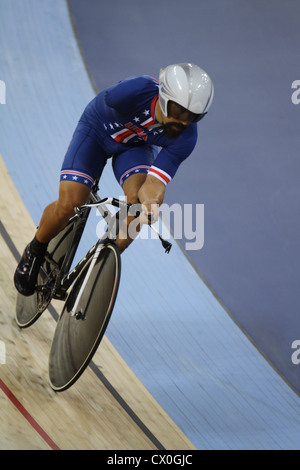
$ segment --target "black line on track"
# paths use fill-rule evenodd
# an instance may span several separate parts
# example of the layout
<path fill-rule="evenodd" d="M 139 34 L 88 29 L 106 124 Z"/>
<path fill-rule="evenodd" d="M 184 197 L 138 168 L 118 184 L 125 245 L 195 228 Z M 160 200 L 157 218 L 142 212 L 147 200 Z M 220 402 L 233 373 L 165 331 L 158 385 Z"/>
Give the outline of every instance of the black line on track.
<path fill-rule="evenodd" d="M 152 433 L 149 429 L 136 414 L 123 398 L 121 396 L 92 360 L 89 365 L 90 369 L 94 372 L 96 376 L 102 383 L 114 398 L 141 430 L 152 443 L 156 446 L 158 450 L 166 450 L 160 442 Z M 18 264 L 21 256 L 14 244 L 11 238 L 5 228 L 2 222 L 0 220 L 0 233 L 10 251 Z M 53 306 L 51 304 L 48 306 L 48 310 L 55 321 L 58 321 L 59 315 Z"/>

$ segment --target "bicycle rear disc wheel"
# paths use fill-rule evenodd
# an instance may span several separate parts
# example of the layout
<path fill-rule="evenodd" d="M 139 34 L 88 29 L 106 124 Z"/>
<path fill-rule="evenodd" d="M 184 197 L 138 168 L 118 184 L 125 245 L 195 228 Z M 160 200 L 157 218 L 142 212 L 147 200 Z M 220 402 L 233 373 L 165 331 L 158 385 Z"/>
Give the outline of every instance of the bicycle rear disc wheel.
<path fill-rule="evenodd" d="M 107 327 L 115 302 L 119 286 L 121 263 L 117 244 L 109 244 L 103 245 L 92 270 L 90 266 L 95 261 L 91 260 L 83 270 L 74 284 L 66 302 L 57 324 L 49 356 L 49 379 L 52 389 L 56 391 L 63 391 L 70 387 L 81 375 L 89 364 L 98 347 Z"/>
<path fill-rule="evenodd" d="M 21 328 L 26 328 L 35 323 L 51 302 L 53 293 L 52 289 L 55 283 L 55 279 L 65 261 L 66 254 L 68 253 L 76 235 L 77 218 L 75 215 L 68 223 L 64 230 L 59 233 L 55 238 L 50 241 L 45 259 L 41 267 L 38 275 L 36 291 L 30 296 L 26 297 L 18 293 L 16 304 L 16 319 L 17 325 Z M 82 230 L 79 233 L 81 236 Z M 78 241 L 75 246 L 77 247 Z"/>
<path fill-rule="evenodd" d="M 16 314 L 15 316 L 17 325 L 21 328 L 26 328 L 30 326 L 37 321 L 40 316 L 46 309 L 51 301 L 51 290 L 44 291 L 37 289 L 33 295 L 26 297 L 18 293 L 16 303 Z M 42 266 L 38 275 L 38 286 L 43 286 L 46 281 L 47 275 Z"/>

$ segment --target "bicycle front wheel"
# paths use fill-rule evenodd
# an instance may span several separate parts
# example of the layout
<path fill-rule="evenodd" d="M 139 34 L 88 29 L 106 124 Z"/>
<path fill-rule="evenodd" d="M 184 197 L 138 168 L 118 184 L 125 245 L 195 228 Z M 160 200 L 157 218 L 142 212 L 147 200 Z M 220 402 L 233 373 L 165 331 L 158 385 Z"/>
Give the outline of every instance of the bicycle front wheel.
<path fill-rule="evenodd" d="M 107 327 L 115 302 L 119 286 L 121 263 L 117 244 L 110 243 L 102 246 L 96 260 L 92 259 L 85 267 L 74 284 L 66 302 L 57 324 L 49 356 L 49 379 L 52 389 L 56 391 L 64 391 L 76 382 L 89 364 L 98 347 Z"/>

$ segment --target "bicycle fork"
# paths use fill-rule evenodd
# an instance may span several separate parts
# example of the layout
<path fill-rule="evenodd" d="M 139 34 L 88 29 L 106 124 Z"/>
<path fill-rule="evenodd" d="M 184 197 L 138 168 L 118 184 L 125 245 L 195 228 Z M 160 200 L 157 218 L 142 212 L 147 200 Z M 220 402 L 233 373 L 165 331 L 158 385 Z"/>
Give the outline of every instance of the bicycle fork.
<path fill-rule="evenodd" d="M 101 250 L 102 250 L 104 244 L 100 243 L 99 243 L 91 260 L 90 263 L 87 273 L 81 286 L 75 302 L 73 307 L 70 312 L 72 317 L 74 317 L 77 319 L 83 319 L 85 318 L 85 314 L 83 312 L 77 311 L 78 305 L 87 283 L 90 275 L 95 265 Z"/>

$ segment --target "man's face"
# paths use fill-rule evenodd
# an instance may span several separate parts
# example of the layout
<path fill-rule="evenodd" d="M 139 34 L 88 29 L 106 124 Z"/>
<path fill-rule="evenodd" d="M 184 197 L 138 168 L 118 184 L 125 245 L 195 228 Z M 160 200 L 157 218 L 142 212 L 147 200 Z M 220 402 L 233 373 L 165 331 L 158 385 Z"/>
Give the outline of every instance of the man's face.
<path fill-rule="evenodd" d="M 168 117 L 163 115 L 163 119 L 162 126 L 168 137 L 171 139 L 179 137 L 182 133 L 193 120 L 194 116 L 192 112 L 191 114 L 189 111 L 173 101 L 169 101 L 168 106 Z"/>

